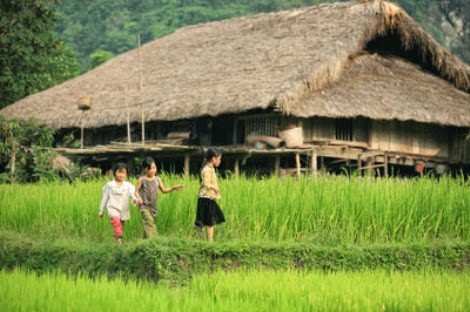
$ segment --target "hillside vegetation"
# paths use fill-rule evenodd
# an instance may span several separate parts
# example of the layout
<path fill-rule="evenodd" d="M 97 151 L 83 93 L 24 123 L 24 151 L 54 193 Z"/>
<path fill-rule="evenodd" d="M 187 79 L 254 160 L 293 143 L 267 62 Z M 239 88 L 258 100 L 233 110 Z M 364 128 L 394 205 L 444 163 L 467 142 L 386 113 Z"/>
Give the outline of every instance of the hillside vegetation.
<path fill-rule="evenodd" d="M 241 16 L 251 15 L 263 12 L 271 12 L 300 7 L 316 5 L 322 3 L 339 1 L 319 0 L 256 0 L 252 1 L 242 0 L 139 0 L 107 0 L 85 1 L 62 0 L 58 8 L 60 15 L 60 21 L 57 30 L 63 40 L 76 51 L 83 71 L 97 64 L 91 64 L 96 58 L 95 53 L 109 52 L 116 55 L 137 47 L 137 35 L 141 35 L 141 42 L 144 43 L 169 34 L 178 28 L 189 25 Z M 396 0 L 429 34 L 468 63 L 470 62 L 470 53 L 468 48 L 470 35 L 465 19 L 470 9 L 470 2 L 462 0 Z"/>

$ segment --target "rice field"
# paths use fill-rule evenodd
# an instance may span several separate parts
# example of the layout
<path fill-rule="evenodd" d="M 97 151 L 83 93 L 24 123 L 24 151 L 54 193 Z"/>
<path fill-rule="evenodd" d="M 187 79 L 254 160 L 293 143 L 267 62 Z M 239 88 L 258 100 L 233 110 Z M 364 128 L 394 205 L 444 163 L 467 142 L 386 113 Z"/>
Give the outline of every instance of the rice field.
<path fill-rule="evenodd" d="M 322 244 L 376 243 L 430 241 L 438 239 L 446 239 L 467 241 L 470 237 L 469 230 L 470 200 L 470 182 L 464 178 L 420 179 L 369 179 L 333 176 L 317 178 L 305 177 L 299 180 L 292 178 L 279 179 L 275 177 L 258 179 L 244 177 L 223 179 L 219 182 L 223 197 L 219 201 L 226 216 L 226 223 L 217 227 L 215 239 L 226 241 L 310 241 Z M 0 231 L 12 231 L 44 240 L 59 239 L 81 239 L 107 243 L 112 241 L 112 228 L 106 218 L 101 221 L 98 217 L 98 209 L 101 197 L 101 189 L 107 181 L 103 179 L 98 181 L 78 182 L 74 184 L 60 183 L 25 185 L 0 185 Z M 185 190 L 168 194 L 159 194 L 159 214 L 156 220 L 159 235 L 170 237 L 194 237 L 192 225 L 194 221 L 199 181 L 195 177 L 188 178 L 163 174 L 162 179 L 166 186 L 183 183 Z M 135 207 L 131 207 L 131 219 L 125 226 L 125 240 L 132 241 L 142 238 L 139 210 Z"/>
<path fill-rule="evenodd" d="M 392 311 L 467 311 L 470 307 L 470 274 L 438 271 L 400 272 L 369 271 L 349 273 L 341 272 L 332 273 L 287 271 L 238 271 L 229 273 L 220 271 L 210 275 L 201 275 L 193 278 L 189 285 L 184 287 L 172 287 L 162 284 L 155 284 L 102 277 L 91 280 L 84 277 L 68 277 L 59 273 L 51 273 L 39 275 L 16 269 L 10 272 L 0 271 L 0 311 L 7 311 Z"/>

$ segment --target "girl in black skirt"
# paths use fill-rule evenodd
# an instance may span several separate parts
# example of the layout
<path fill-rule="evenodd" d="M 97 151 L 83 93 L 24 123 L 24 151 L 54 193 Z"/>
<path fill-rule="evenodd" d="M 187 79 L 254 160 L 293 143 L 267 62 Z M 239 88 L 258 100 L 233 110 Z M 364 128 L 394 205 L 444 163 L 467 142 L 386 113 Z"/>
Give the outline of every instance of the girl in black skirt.
<path fill-rule="evenodd" d="M 207 228 L 206 233 L 208 242 L 213 242 L 214 228 L 215 225 L 225 222 L 225 218 L 223 213 L 216 201 L 216 199 L 220 198 L 220 191 L 217 182 L 217 177 L 214 169 L 220 165 L 222 156 L 219 150 L 211 149 L 207 153 L 205 163 L 200 173 L 201 181 L 201 185 L 199 191 L 199 197 L 198 199 L 195 226 L 198 233 L 202 233 L 203 226 Z"/>

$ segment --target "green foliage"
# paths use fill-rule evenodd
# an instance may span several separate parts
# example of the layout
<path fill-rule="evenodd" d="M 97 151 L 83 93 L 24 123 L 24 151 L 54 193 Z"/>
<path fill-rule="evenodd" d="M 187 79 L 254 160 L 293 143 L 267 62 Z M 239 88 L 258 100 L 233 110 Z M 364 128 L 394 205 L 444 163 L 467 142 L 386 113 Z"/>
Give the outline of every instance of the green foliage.
<path fill-rule="evenodd" d="M 409 271 L 431 269 L 465 271 L 469 269 L 470 246 L 468 242 L 451 242 L 415 244 L 361 245 L 339 246 L 335 247 L 321 246 L 309 243 L 271 243 L 267 242 L 219 243 L 209 244 L 203 241 L 173 238 L 159 238 L 140 243 L 121 246 L 84 243 L 69 241 L 52 243 L 48 241 L 29 240 L 15 233 L 0 232 L 0 268 L 10 269 L 17 267 L 36 271 L 41 273 L 59 271 L 74 275 L 81 274 L 91 277 L 103 275 L 154 281 L 162 280 L 175 284 L 186 284 L 193 275 L 208 273 L 218 270 L 230 271 L 236 269 L 286 270 L 291 269 L 330 272 L 376 270 L 399 271 Z"/>
<path fill-rule="evenodd" d="M 74 51 L 63 44 L 58 38 L 54 31 L 56 21 L 55 8 L 55 1 L 49 0 L 25 0 L 21 1 L 11 0 L 0 1 L 0 67 L 1 71 L 0 80 L 0 109 L 28 95 L 45 89 L 77 75 L 78 71 L 78 64 Z"/>
<path fill-rule="evenodd" d="M 8 120 L 0 116 L 0 183 L 11 182 L 21 182 L 50 181 L 58 178 L 58 173 L 52 169 L 51 160 L 56 154 L 48 148 L 52 147 L 54 131 L 53 129 L 43 124 L 38 124 L 32 120 L 24 121 Z"/>
<path fill-rule="evenodd" d="M 470 275 L 439 271 L 395 272 L 369 270 L 362 272 L 338 272 L 331 275 L 316 271 L 307 273 L 293 270 L 272 271 L 246 270 L 231 272 L 217 272 L 194 277 L 186 287 L 175 287 L 120 278 L 110 279 L 104 275 L 93 279 L 80 276 L 72 278 L 56 272 L 38 275 L 24 270 L 15 269 L 9 272 L 0 270 L 0 283 L 3 287 L 0 296 L 0 310 L 5 311 L 60 311 L 67 310 L 80 311 L 202 311 L 362 311 L 465 311 L 470 303 L 469 289 Z"/>
<path fill-rule="evenodd" d="M 469 223 L 466 217 L 470 209 L 470 182 L 461 177 L 455 180 L 445 176 L 438 181 L 432 178 L 414 179 L 374 179 L 350 178 L 333 176 L 314 179 L 280 179 L 276 177 L 261 179 L 241 177 L 221 180 L 219 184 L 222 191 L 222 197 L 219 202 L 228 221 L 216 228 L 215 239 L 223 241 L 305 241 L 332 246 L 347 244 L 419 242 L 453 239 L 468 241 L 470 237 Z M 103 179 L 84 183 L 79 181 L 73 185 L 65 183 L 26 185 L 0 185 L 0 202 L 9 201 L 7 209 L 0 210 L 0 228 L 47 239 L 52 237 L 75 238 L 79 237 L 94 242 L 106 241 L 112 243 L 112 229 L 107 220 L 101 220 L 97 217 L 102 187 L 107 181 Z M 159 175 L 166 186 L 184 184 L 184 190 L 167 194 L 160 194 L 158 198 L 159 212 L 156 222 L 159 235 L 169 237 L 194 237 L 193 225 L 199 182 L 197 178 L 184 178 L 177 176 Z M 131 207 L 131 220 L 126 222 L 124 241 L 135 241 L 143 237 L 138 208 Z"/>
<path fill-rule="evenodd" d="M 114 54 L 110 52 L 101 50 L 96 51 L 90 55 L 90 69 L 94 68 L 111 59 L 114 57 Z"/>

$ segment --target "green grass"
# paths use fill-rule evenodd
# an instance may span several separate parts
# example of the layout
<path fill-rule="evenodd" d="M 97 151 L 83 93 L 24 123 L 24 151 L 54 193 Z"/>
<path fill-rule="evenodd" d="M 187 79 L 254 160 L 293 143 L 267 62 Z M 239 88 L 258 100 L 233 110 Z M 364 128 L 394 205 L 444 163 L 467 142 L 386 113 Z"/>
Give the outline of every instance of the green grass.
<path fill-rule="evenodd" d="M 470 274 L 440 271 L 401 272 L 367 271 L 351 273 L 338 272 L 334 273 L 287 271 L 238 271 L 229 273 L 217 271 L 213 274 L 194 277 L 187 287 L 174 287 L 130 280 L 126 282 L 119 278 L 111 280 L 105 277 L 99 277 L 93 280 L 82 277 L 69 278 L 62 274 L 52 273 L 37 275 L 16 269 L 10 272 L 0 271 L 0 311 L 7 311 L 162 311 L 354 311 L 466 311 L 470 305 Z"/>
<path fill-rule="evenodd" d="M 460 240 L 465 241 L 469 240 L 470 183 L 461 177 L 456 179 L 446 177 L 438 181 L 430 178 L 416 179 L 369 179 L 332 176 L 328 177 L 293 179 L 266 178 L 260 179 L 242 177 L 219 180 L 223 198 L 219 201 L 228 222 L 216 228 L 216 240 L 231 241 L 309 241 L 321 244 L 338 244 L 412 242 L 440 240 Z M 27 185 L 0 185 L 0 231 L 13 231 L 42 240 L 73 239 L 108 243 L 112 241 L 112 228 L 107 219 L 98 220 L 98 208 L 101 197 L 101 189 L 106 180 L 87 182 L 78 182 L 73 185 L 62 183 Z M 159 215 L 156 220 L 159 236 L 192 238 L 198 188 L 198 179 L 164 175 L 162 179 L 166 186 L 182 183 L 186 188 L 182 191 L 159 195 Z M 125 240 L 132 241 L 140 239 L 142 234 L 138 209 L 131 207 L 131 220 L 125 226 Z"/>

